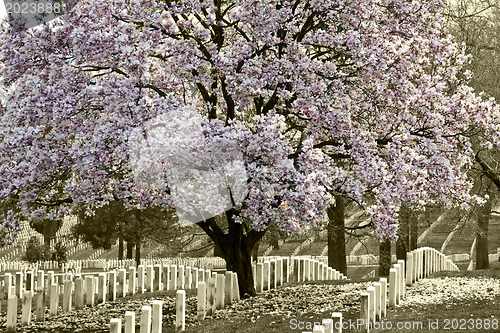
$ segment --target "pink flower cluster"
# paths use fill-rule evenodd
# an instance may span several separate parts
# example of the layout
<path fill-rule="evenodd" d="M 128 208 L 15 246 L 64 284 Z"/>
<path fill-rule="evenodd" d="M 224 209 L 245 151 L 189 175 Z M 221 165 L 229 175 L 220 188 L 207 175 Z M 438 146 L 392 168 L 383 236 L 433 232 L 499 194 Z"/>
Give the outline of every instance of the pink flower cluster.
<path fill-rule="evenodd" d="M 182 2 L 81 0 L 69 14 L 40 28 L 12 34 L 5 26 L 0 36 L 0 76 L 10 91 L 6 105 L 1 108 L 0 141 L 0 200 L 7 198 L 18 200 L 14 212 L 21 218 L 55 217 L 68 214 L 73 206 L 86 206 L 89 213 L 112 200 L 124 200 L 128 207 L 175 206 L 169 186 L 145 187 L 137 183 L 131 164 L 130 135 L 150 120 L 184 106 L 203 118 L 203 131 L 208 147 L 215 148 L 199 158 L 215 165 L 226 157 L 212 154 L 217 146 L 237 145 L 241 151 L 248 178 L 248 192 L 236 209 L 238 221 L 248 221 L 254 229 L 264 229 L 273 222 L 291 233 L 325 222 L 325 208 L 335 193 L 357 201 L 372 217 L 379 237 L 396 237 L 398 210 L 403 201 L 419 206 L 439 200 L 448 204 L 471 204 L 470 181 L 465 176 L 473 157 L 470 135 L 481 132 L 482 145 L 494 147 L 499 141 L 499 111 L 494 101 L 483 101 L 458 76 L 465 58 L 464 53 L 443 35 L 439 1 L 373 0 L 321 0 L 309 1 L 239 0 L 220 2 L 188 0 Z M 189 134 L 165 138 L 164 145 L 189 146 L 193 138 Z M 13 213 L 8 213 L 5 227 L 12 225 Z"/>

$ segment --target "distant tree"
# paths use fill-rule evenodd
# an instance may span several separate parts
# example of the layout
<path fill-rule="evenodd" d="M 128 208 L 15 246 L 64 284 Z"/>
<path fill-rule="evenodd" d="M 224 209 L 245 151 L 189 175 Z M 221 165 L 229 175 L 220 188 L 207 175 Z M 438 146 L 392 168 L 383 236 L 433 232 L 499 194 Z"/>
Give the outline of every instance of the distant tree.
<path fill-rule="evenodd" d="M 181 234 L 174 211 L 162 209 L 158 207 L 149 207 L 143 210 L 131 209 L 126 209 L 121 201 L 110 201 L 108 204 L 95 210 L 92 215 L 87 214 L 86 210 L 80 209 L 77 214 L 78 222 L 72 227 L 72 235 L 76 238 L 80 239 L 91 244 L 93 248 L 98 248 L 109 249 L 121 238 L 130 245 L 128 252 L 131 256 L 132 247 L 136 247 L 136 262 L 140 263 L 140 246 L 146 240 L 150 240 L 162 244 L 166 247 L 181 250 L 185 244 L 178 238 L 189 233 L 189 229 L 185 229 Z"/>
<path fill-rule="evenodd" d="M 473 75 L 470 81 L 471 86 L 486 97 L 491 97 L 500 100 L 500 88 L 498 81 L 500 74 L 500 0 L 459 0 L 457 1 L 448 1 L 444 13 L 447 19 L 447 30 L 457 42 L 464 44 L 471 57 L 464 68 L 471 71 Z M 487 198 L 484 207 L 476 206 L 473 214 L 467 215 L 474 220 L 476 229 L 476 269 L 484 269 L 489 267 L 488 226 L 492 209 L 492 201 L 496 195 L 491 188 L 496 188 L 496 192 L 500 191 L 500 152 L 497 147 L 481 145 L 478 138 L 487 134 L 480 130 L 476 135 L 476 139 L 471 141 L 475 154 L 474 167 L 469 173 L 469 177 L 475 181 L 474 193 Z"/>
<path fill-rule="evenodd" d="M 456 42 L 465 44 L 467 52 L 471 57 L 464 67 L 464 70 L 470 70 L 473 74 L 469 82 L 470 86 L 478 92 L 484 92 L 486 96 L 490 96 L 500 101 L 500 90 L 498 84 L 498 77 L 500 77 L 500 1 L 496 0 L 447 0 L 443 13 L 446 19 L 446 30 Z"/>
<path fill-rule="evenodd" d="M 46 245 L 50 245 L 51 240 L 55 240 L 56 238 L 57 231 L 62 227 L 63 223 L 63 219 L 58 219 L 54 220 L 48 219 L 43 219 L 39 220 L 33 220 L 29 221 L 29 226 L 37 232 L 43 235 L 44 243 Z"/>
<path fill-rule="evenodd" d="M 54 249 L 52 253 L 52 260 L 58 262 L 59 268 L 64 263 L 68 261 L 67 254 L 67 249 L 65 245 L 60 241 L 57 241 L 54 246 Z"/>
<path fill-rule="evenodd" d="M 124 222 L 121 220 L 126 218 L 126 211 L 119 209 L 120 205 L 113 202 L 96 210 L 93 215 L 89 216 L 86 213 L 84 209 L 77 211 L 77 223 L 72 228 L 72 235 L 77 238 L 81 239 L 82 241 L 90 243 L 93 248 L 100 248 L 108 250 L 115 244 L 119 236 L 119 225 Z"/>
<path fill-rule="evenodd" d="M 51 258 L 50 247 L 45 244 L 41 244 L 36 236 L 31 236 L 26 245 L 26 251 L 22 259 L 32 263 L 39 261 L 50 260 Z"/>
<path fill-rule="evenodd" d="M 493 202 L 497 196 L 495 192 L 498 192 L 498 189 L 494 189 L 494 186 L 491 181 L 483 191 L 488 195 L 486 202 L 483 206 L 476 207 L 476 222 L 475 224 L 476 228 L 475 232 L 476 238 L 476 246 L 475 251 L 476 257 L 474 259 L 476 263 L 476 269 L 486 269 L 490 268 L 489 261 L 488 230 L 489 232 L 490 217 L 492 212 Z"/>

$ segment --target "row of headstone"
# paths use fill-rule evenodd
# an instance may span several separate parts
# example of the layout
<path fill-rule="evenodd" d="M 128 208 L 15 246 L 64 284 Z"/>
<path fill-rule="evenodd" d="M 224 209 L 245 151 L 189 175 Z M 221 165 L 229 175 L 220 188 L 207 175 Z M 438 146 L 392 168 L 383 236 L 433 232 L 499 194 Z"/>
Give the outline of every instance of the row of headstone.
<path fill-rule="evenodd" d="M 82 260 L 70 260 L 64 264 L 63 271 L 67 269 L 73 269 L 77 267 L 102 269 L 104 272 L 114 268 L 126 268 L 135 265 L 135 261 L 131 259 L 119 260 L 96 259 L 102 251 L 93 253 L 92 259 Z M 140 263 L 144 265 L 153 264 L 173 264 L 189 266 L 216 268 L 221 268 L 225 267 L 225 260 L 217 257 L 205 258 L 172 258 L 150 259 L 142 259 Z M 59 268 L 59 264 L 54 261 L 45 261 L 36 263 L 35 269 L 32 264 L 24 261 L 12 261 L 4 259 L 0 259 L 0 271 L 26 271 L 32 269 L 54 270 Z M 376 264 L 378 257 L 370 255 L 361 255 L 357 256 L 347 256 L 347 263 L 359 262 L 363 265 Z M 451 260 L 456 261 L 469 260 L 469 254 L 455 254 L 447 257 Z M 301 258 L 310 258 L 326 263 L 328 262 L 328 256 L 301 256 Z M 278 256 L 258 257 L 258 262 L 262 262 L 279 258 Z M 491 258 L 500 257 L 500 247 L 497 255 L 493 254 Z M 84 243 L 76 246 L 76 248 L 85 247 Z M 19 248 L 12 252 L 18 255 Z M 393 255 L 392 262 L 396 262 L 396 257 Z M 293 255 L 289 260 L 293 260 Z"/>
<path fill-rule="evenodd" d="M 399 304 L 405 298 L 406 290 L 406 286 L 410 286 L 419 279 L 424 278 L 435 272 L 446 270 L 449 271 L 455 271 L 459 268 L 442 253 L 430 247 L 423 247 L 407 253 L 407 260 L 398 260 L 389 271 L 389 280 L 382 278 L 360 294 L 361 301 L 360 312 L 360 317 L 356 324 L 357 331 L 364 333 L 369 333 L 371 329 L 377 328 L 376 324 L 386 317 L 388 307 L 393 307 Z M 329 320 L 326 324 L 314 326 L 312 333 L 319 333 L 342 332 L 342 322 L 336 326 L 331 325 Z"/>
<path fill-rule="evenodd" d="M 174 265 L 165 265 L 143 265 L 127 269 L 119 269 L 96 276 L 90 275 L 83 277 L 79 274 L 66 273 L 62 281 L 57 281 L 53 272 L 47 273 L 47 296 L 52 314 L 58 314 L 60 295 L 64 295 L 62 309 L 66 312 L 72 310 L 72 299 L 75 299 L 75 307 L 79 308 L 108 300 L 113 300 L 117 297 L 147 291 L 198 288 L 199 306 L 199 315 L 210 313 L 239 297 L 237 274 L 232 272 L 227 272 L 223 275 L 209 270 Z M 296 257 L 284 257 L 269 260 L 259 263 L 254 263 L 255 281 L 257 292 L 274 288 L 292 279 L 298 282 L 333 279 L 347 279 L 344 275 L 326 266 L 324 262 L 316 259 Z M 441 253 L 431 248 L 421 248 L 407 254 L 407 269 L 403 261 L 391 267 L 389 280 L 394 282 L 389 284 L 389 306 L 396 305 L 404 294 L 404 281 L 408 284 L 439 270 L 458 270 L 456 266 Z M 17 301 L 21 299 L 23 306 L 22 325 L 30 322 L 32 300 L 34 296 L 38 309 L 44 309 L 44 271 L 38 271 L 38 277 L 31 270 L 23 277 L 23 271 L 15 274 L 15 285 L 12 281 L 14 276 L 6 273 L 1 291 L 8 297 L 7 321 L 9 329 L 15 328 L 15 319 L 17 315 Z M 43 320 L 42 312 L 36 312 L 36 320 Z M 225 290 L 232 290 L 231 296 L 225 296 Z M 406 279 L 402 276 L 406 268 Z M 377 295 L 377 287 L 375 283 L 374 291 Z M 24 280 L 27 288 L 22 288 Z"/>
<path fill-rule="evenodd" d="M 326 280 L 343 280 L 348 278 L 340 272 L 330 267 L 324 262 L 317 259 L 304 258 L 300 257 L 293 257 L 293 265 L 291 268 L 293 271 L 293 281 L 296 282 L 319 281 Z"/>
<path fill-rule="evenodd" d="M 162 333 L 162 308 L 163 302 L 160 300 L 154 300 L 151 305 L 146 305 L 141 308 L 140 319 L 140 333 Z M 135 312 L 131 311 L 125 311 L 124 319 L 122 322 L 122 318 L 114 318 L 110 320 L 110 333 L 136 333 Z M 176 311 L 177 313 L 186 311 L 181 307 L 185 307 L 185 290 L 178 290 L 176 300 Z M 181 320 L 185 318 L 177 318 Z"/>
<path fill-rule="evenodd" d="M 307 239 L 304 241 L 295 248 L 291 255 L 293 256 L 297 256 L 303 249 L 307 248 L 311 247 L 310 246 L 313 241 L 311 239 Z"/>
<path fill-rule="evenodd" d="M 458 261 L 467 261 L 471 259 L 470 254 L 466 253 L 461 253 L 463 254 L 453 254 L 448 256 L 448 260 L 449 259 L 455 262 Z"/>
<path fill-rule="evenodd" d="M 70 270 L 76 272 L 80 272 L 82 268 L 88 268 L 83 265 L 75 261 L 60 264 L 56 261 L 45 261 L 32 263 L 28 263 L 24 261 L 0 261 L 0 268 L 2 268 L 2 271 L 16 271 L 22 272 L 44 270 L 55 270 L 60 269 L 64 273 Z"/>
<path fill-rule="evenodd" d="M 378 265 L 378 256 L 373 255 L 369 254 L 364 254 L 362 255 L 350 255 L 346 256 L 346 263 L 353 264 L 358 263 L 362 265 Z M 315 259 L 325 263 L 326 265 L 328 262 L 328 256 L 322 256 L 302 255 L 298 257 L 301 257 Z M 258 262 L 262 262 L 267 260 L 279 258 L 281 256 L 259 256 Z M 394 254 L 391 258 L 393 263 L 398 260 Z M 293 255 L 289 257 L 292 259 L 296 256 Z"/>
<path fill-rule="evenodd" d="M 226 304 L 229 305 L 240 300 L 239 285 L 237 273 L 229 271 L 227 271 L 223 274 L 218 274 L 215 272 L 206 275 L 206 281 L 200 281 L 198 285 L 197 296 L 197 320 L 204 320 L 205 316 L 214 314 L 216 310 L 223 309 Z M 182 325 L 182 331 L 184 327 L 183 321 L 179 321 L 179 329 Z"/>
<path fill-rule="evenodd" d="M 43 243 L 43 236 L 30 227 L 28 221 L 20 221 L 20 230 L 11 244 L 7 245 L 2 249 L 10 248 L 14 248 L 22 246 L 26 246 L 28 242 L 31 237 L 36 237 L 40 243 Z M 66 216 L 62 225 L 56 233 L 56 238 L 64 242 L 66 236 L 70 233 L 72 226 L 77 223 L 77 218 L 74 216 Z"/>
<path fill-rule="evenodd" d="M 20 247 L 14 247 L 10 249 L 8 249 L 9 252 L 3 255 L 1 260 L 3 261 L 10 260 L 18 256 L 22 253 L 24 253 Z"/>
<path fill-rule="evenodd" d="M 16 273 L 15 278 L 16 283 L 13 286 L 11 273 L 7 273 L 4 277 L 0 291 L 2 299 L 5 294 L 8 300 L 7 315 L 7 330 L 11 331 L 15 330 L 17 313 L 17 302 L 22 301 L 22 318 L 21 322 L 24 326 L 30 324 L 32 300 L 34 299 L 36 306 L 36 321 L 45 321 L 45 306 L 49 306 L 51 315 L 57 314 L 59 309 L 59 302 L 61 295 L 63 299 L 62 308 L 64 313 L 72 310 L 72 299 L 75 298 L 77 305 L 79 301 L 78 295 L 74 296 L 75 282 L 72 281 L 72 273 L 68 273 L 63 276 L 55 276 L 54 271 L 49 271 L 45 277 L 45 271 L 38 271 L 36 278 L 31 270 L 24 277 L 22 272 Z"/>
<path fill-rule="evenodd" d="M 343 274 L 329 267 L 323 262 L 316 259 L 296 257 L 297 258 L 283 257 L 276 257 L 272 259 L 253 263 L 255 289 L 256 288 L 257 293 L 275 288 L 293 279 L 299 282 L 322 280 L 347 279 Z M 218 309 L 222 309 L 226 305 L 240 300 L 238 276 L 235 272 L 227 271 L 222 274 L 208 270 L 199 269 L 199 280 L 197 286 L 197 320 L 203 320 L 206 315 L 211 315 Z M 176 331 L 182 331 L 185 329 L 185 292 L 182 290 L 178 290 L 176 304 Z M 113 318 L 110 323 L 110 332 L 115 333 L 122 332 L 122 318 Z M 124 329 L 126 333 L 132 332 L 127 325 L 127 315 L 126 313 Z M 150 324 L 144 324 L 144 332 L 150 332 L 147 328 Z M 141 316 L 141 333 L 143 326 Z M 182 270 L 181 265 L 178 269 Z"/>
<path fill-rule="evenodd" d="M 36 237 L 39 241 L 41 244 L 43 241 L 43 236 L 30 227 L 29 228 L 29 223 L 24 223 L 28 227 L 23 227 L 23 225 L 21 225 L 21 229 L 17 234 L 11 245 L 12 247 L 26 246 L 28 242 L 31 237 Z"/>
<path fill-rule="evenodd" d="M 365 279 L 374 278 L 376 277 L 376 272 L 377 271 L 373 270 L 371 271 L 367 274 L 362 277 L 361 279 Z"/>
<path fill-rule="evenodd" d="M 215 273 L 202 268 L 171 265 L 164 266 L 160 265 L 139 265 L 138 267 L 132 266 L 127 269 L 117 269 L 112 271 L 85 275 L 69 273 L 57 276 L 52 272 L 38 271 L 36 276 L 33 271 L 23 272 L 18 272 L 14 275 L 6 273 L 0 287 L 0 298 L 6 297 L 8 301 L 7 312 L 7 331 L 15 331 L 17 320 L 17 303 L 22 301 L 22 312 L 21 325 L 29 325 L 31 320 L 32 303 L 35 299 L 36 309 L 36 320 L 45 321 L 44 315 L 45 307 L 49 307 L 51 315 L 57 315 L 61 307 L 63 312 L 69 312 L 74 308 L 79 309 L 108 301 L 113 301 L 118 297 L 123 297 L 149 291 L 187 289 L 197 289 L 199 281 L 205 281 Z M 59 303 L 62 297 L 62 304 Z"/>
<path fill-rule="evenodd" d="M 64 273 L 68 270 L 85 269 L 91 269 L 93 268 L 105 271 L 116 268 L 125 268 L 135 265 L 135 260 L 131 259 L 121 260 L 90 259 L 84 260 L 70 260 L 60 265 L 57 261 L 42 261 L 33 263 L 29 263 L 25 261 L 13 261 L 2 259 L 0 259 L 0 271 L 20 271 L 25 272 L 29 270 L 37 270 L 41 269 L 46 270 L 55 270 L 60 268 Z M 220 267 L 225 266 L 225 261 L 221 258 L 165 258 L 161 259 L 142 259 L 140 263 L 144 265 L 157 264 L 172 264 L 188 266 L 207 267 Z"/>
<path fill-rule="evenodd" d="M 379 257 L 375 255 L 367 254 L 361 255 L 350 255 L 346 256 L 346 262 L 349 264 L 353 264 L 358 263 L 362 265 L 378 265 Z M 460 254 L 452 254 L 445 257 L 453 262 L 462 261 L 466 261 L 471 260 L 470 254 L 466 253 Z M 500 248 L 498 248 L 496 253 L 490 254 L 489 257 L 490 261 L 499 261 L 500 255 Z M 322 261 L 327 262 L 328 258 L 327 256 L 300 256 L 303 257 L 307 257 L 315 259 Z M 397 259 L 396 255 L 391 255 L 391 262 L 396 263 Z M 259 259 L 262 261 L 267 259 Z"/>
<path fill-rule="evenodd" d="M 67 250 L 67 257 L 71 256 L 79 252 L 89 248 L 89 244 L 87 243 L 78 243 L 72 244 L 72 247 Z"/>
<path fill-rule="evenodd" d="M 145 258 L 141 259 L 141 265 L 155 265 L 159 264 L 164 265 L 179 265 L 212 269 L 217 267 L 222 268 L 226 266 L 225 259 L 217 257 L 213 257 L 211 258 L 155 258 L 157 259 L 149 258 Z M 126 268 L 135 265 L 135 260 L 131 259 L 117 260 L 111 259 L 94 259 L 92 260 L 78 260 L 79 265 L 85 268 L 98 268 L 106 271 L 115 268 Z"/>
<path fill-rule="evenodd" d="M 457 265 L 445 255 L 436 249 L 428 247 L 423 247 L 407 253 L 406 263 L 408 267 L 406 273 L 406 285 L 410 286 L 416 281 L 422 278 L 426 277 L 435 272 L 442 271 L 458 271 L 459 269 Z"/>
<path fill-rule="evenodd" d="M 360 320 L 356 322 L 360 332 L 369 332 L 375 323 L 381 320 L 387 316 L 388 286 L 387 278 L 380 278 L 378 283 L 376 282 L 365 291 L 360 294 L 361 301 L 360 310 Z M 401 288 L 404 288 L 403 279 L 401 275 L 397 276 L 393 274 L 389 276 L 389 306 L 391 306 L 393 300 L 397 300 L 398 304 L 402 297 Z M 401 263 L 399 263 L 394 265 L 391 269 L 401 273 L 402 271 Z"/>
<path fill-rule="evenodd" d="M 206 280 L 198 282 L 197 298 L 198 302 L 197 307 L 197 316 L 198 320 L 203 320 L 206 315 L 210 315 L 215 313 L 215 311 L 240 300 L 237 274 L 233 272 L 227 271 L 223 274 L 219 274 L 207 270 L 206 274 L 200 275 Z M 140 333 L 157 333 L 161 332 L 162 321 L 161 308 L 161 301 L 154 301 L 152 309 L 151 306 L 143 306 L 141 310 L 140 329 Z M 123 328 L 125 333 L 130 333 L 135 332 L 135 313 L 127 310 L 123 322 L 121 318 L 114 318 L 110 320 L 110 333 L 121 333 Z M 184 290 L 177 290 L 176 299 L 176 316 L 175 323 L 176 331 L 184 331 L 185 327 L 186 295 Z"/>
<path fill-rule="evenodd" d="M 2 256 L 1 260 L 11 260 L 22 255 L 26 253 L 28 240 L 24 240 L 22 241 L 17 241 L 15 245 L 11 245 L 8 247 L 4 247 L 3 250 L 11 250 Z M 88 243 L 78 243 L 74 240 L 69 239 L 65 238 L 58 239 L 67 249 L 66 253 L 68 257 L 89 247 Z M 53 239 L 50 244 L 50 249 L 54 249 L 55 239 Z M 43 237 L 36 233 L 40 243 L 43 243 Z"/>
<path fill-rule="evenodd" d="M 86 260 L 70 260 L 62 264 L 61 268 L 64 272 L 78 268 L 83 269 L 100 269 L 104 271 L 108 271 L 115 268 L 126 268 L 135 265 L 135 260 L 131 259 L 119 260 L 93 259 L 88 259 Z M 178 265 L 203 267 L 212 269 L 218 267 L 225 267 L 225 260 L 221 258 L 218 257 L 214 258 L 172 258 L 150 259 L 141 259 L 141 265 L 156 265 L 154 264 L 171 265 L 173 264 Z M 40 269 L 47 270 L 54 270 L 59 268 L 59 263 L 55 261 L 42 261 L 34 263 L 29 263 L 25 261 L 16 261 L 0 260 L 0 271 L 27 271 L 32 269 L 36 270 Z"/>
<path fill-rule="evenodd" d="M 263 252 L 262 256 L 264 257 L 269 256 L 269 255 L 272 251 L 274 249 L 274 245 L 269 245 L 265 251 Z M 278 239 L 278 247 L 279 247 L 284 244 L 284 241 L 280 239 L 279 241 Z M 297 253 L 295 250 L 292 254 L 292 255 L 296 255 Z"/>

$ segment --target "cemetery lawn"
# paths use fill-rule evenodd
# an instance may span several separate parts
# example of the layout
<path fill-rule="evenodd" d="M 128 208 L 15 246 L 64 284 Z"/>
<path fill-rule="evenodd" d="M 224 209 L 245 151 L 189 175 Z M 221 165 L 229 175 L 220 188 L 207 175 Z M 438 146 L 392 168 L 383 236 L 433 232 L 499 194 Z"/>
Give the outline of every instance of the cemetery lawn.
<path fill-rule="evenodd" d="M 374 329 L 369 332 L 376 333 L 387 333 L 391 332 L 408 333 L 416 333 L 467 332 L 500 332 L 500 297 L 497 296 L 490 300 L 483 300 L 479 301 L 474 299 L 451 302 L 446 305 L 438 304 L 440 305 L 431 304 L 423 308 L 401 307 L 394 309 L 390 309 L 385 320 L 386 324 L 386 329 Z M 407 325 L 406 328 L 397 329 L 397 323 L 402 323 L 398 325 Z M 392 329 L 387 329 L 390 322 L 392 325 Z M 487 322 L 489 322 L 489 329 L 485 329 Z M 492 326 L 494 319 L 497 326 Z M 419 326 L 421 322 L 421 329 Z"/>
<path fill-rule="evenodd" d="M 469 332 L 500 332 L 500 263 L 493 263 L 490 270 L 451 272 L 442 272 L 434 274 L 430 279 L 424 279 L 414 286 L 408 289 L 408 296 L 405 301 L 396 307 L 388 309 L 387 316 L 384 321 L 385 329 L 371 329 L 371 333 L 387 333 L 391 332 L 412 333 Z M 304 314 L 289 317 L 284 313 L 279 314 L 263 313 L 250 319 L 243 316 L 226 314 L 221 318 L 211 318 L 200 322 L 196 322 L 186 328 L 186 333 L 209 333 L 213 332 L 224 333 L 240 332 L 259 333 L 267 332 L 276 333 L 312 331 L 313 322 L 321 323 L 322 319 L 330 317 L 332 311 L 321 311 L 316 310 L 302 313 Z M 342 312 L 344 322 L 355 322 L 359 317 L 359 293 L 352 296 L 353 307 L 343 301 L 345 308 Z M 347 333 L 359 332 L 359 330 L 346 327 L 342 332 Z M 310 295 L 303 294 L 304 303 L 310 303 Z M 397 325 L 404 325 L 400 330 Z M 317 282 L 318 287 L 323 283 Z"/>
<path fill-rule="evenodd" d="M 263 315 L 254 321 L 246 319 L 209 319 L 186 329 L 185 333 L 211 333 L 215 332 L 220 333 L 241 333 L 245 332 L 252 333 L 284 333 L 292 332 L 301 333 L 304 331 L 312 332 L 313 324 L 321 324 L 322 319 L 330 317 L 331 313 L 326 312 L 319 314 L 313 312 L 291 317 L 271 315 Z M 349 311 L 343 313 L 344 320 L 350 319 L 355 321 L 359 314 L 358 312 Z M 171 326 L 172 331 L 167 330 L 167 332 L 174 332 L 174 326 Z M 348 329 L 342 332 L 350 332 Z"/>
<path fill-rule="evenodd" d="M 391 332 L 410 333 L 472 332 L 500 332 L 500 326 L 495 329 L 467 329 L 467 321 L 464 328 L 453 330 L 452 327 L 458 322 L 448 322 L 449 329 L 445 329 L 445 320 L 456 319 L 462 319 L 466 320 L 473 319 L 485 324 L 485 319 L 496 320 L 500 321 L 500 297 L 496 296 L 492 301 L 480 301 L 455 302 L 446 306 L 440 305 L 430 305 L 425 308 L 415 308 L 401 307 L 394 309 L 389 309 L 385 322 L 393 325 L 392 329 L 371 329 L 371 333 L 387 333 Z M 317 322 L 321 323 L 321 319 L 330 317 L 330 313 L 326 312 L 322 314 L 309 313 L 296 317 L 297 321 L 293 321 L 289 318 L 272 315 L 264 315 L 254 322 L 247 320 L 237 320 L 229 318 L 223 319 L 209 319 L 186 329 L 185 333 L 209 333 L 213 332 L 224 333 L 240 332 L 257 333 L 271 332 L 276 333 L 312 331 L 312 327 L 302 326 L 303 330 L 293 323 L 303 322 L 302 324 Z M 405 323 L 422 322 L 422 329 L 417 327 L 399 330 L 395 328 L 398 322 Z M 343 320 L 348 322 L 350 320 L 354 322 L 359 318 L 359 312 L 343 312 Z M 359 330 L 345 329 L 343 333 L 350 333 L 359 332 Z M 439 329 L 434 328 L 437 322 Z M 430 322 L 433 328 L 429 329 Z"/>
<path fill-rule="evenodd" d="M 459 287 L 456 291 L 457 295 L 449 295 L 444 303 L 434 304 L 430 303 L 425 306 L 407 306 L 403 305 L 389 310 L 386 321 L 393 324 L 393 329 L 374 329 L 370 332 L 384 333 L 393 332 L 409 333 L 414 332 L 424 333 L 451 332 L 500 332 L 500 262 L 491 263 L 490 269 L 486 270 L 451 272 L 440 272 L 433 275 L 434 280 L 442 280 L 444 284 L 459 278 L 464 281 L 454 285 Z M 418 324 L 411 329 L 409 323 L 407 328 L 398 329 L 394 328 L 397 322 L 403 323 L 422 322 L 422 329 L 418 328 Z M 485 325 L 489 319 L 490 324 L 497 323 L 488 329 Z M 473 297 L 467 297 L 466 288 L 470 290 Z M 483 286 L 490 282 L 494 284 Z M 478 285 L 471 285 L 474 283 L 481 283 Z"/>
<path fill-rule="evenodd" d="M 291 283 L 228 306 L 202 321 L 196 320 L 196 290 L 187 290 L 186 301 L 186 333 L 236 333 L 240 332 L 263 333 L 311 332 L 314 324 L 331 317 L 331 312 L 342 312 L 344 322 L 355 322 L 359 317 L 360 293 L 379 279 L 365 279 L 361 281 L 322 281 L 303 283 Z M 490 270 L 470 272 L 441 272 L 428 279 L 424 279 L 407 289 L 407 296 L 403 302 L 393 309 L 389 309 L 384 324 L 391 323 L 394 327 L 387 329 L 372 329 L 371 332 L 433 333 L 446 332 L 500 332 L 500 328 L 491 329 L 479 328 L 478 323 L 485 325 L 486 319 L 490 319 L 490 327 L 494 319 L 500 326 L 500 263 L 494 263 Z M 109 332 L 109 319 L 114 318 L 123 318 L 125 311 L 135 311 L 137 323 L 140 317 L 140 308 L 144 305 L 150 305 L 153 299 L 163 300 L 163 333 L 175 332 L 175 292 L 169 291 L 140 294 L 88 308 L 52 317 L 48 316 L 44 324 L 33 322 L 30 328 L 19 328 L 16 332 L 35 333 L 104 333 Z M 397 323 L 421 322 L 422 327 L 396 329 Z M 5 324 L 5 302 L 1 302 L 0 328 Z M 360 332 L 358 330 L 347 327 L 343 333 Z M 458 321 L 448 323 L 448 329 L 444 326 L 447 320 L 457 319 Z M 472 319 L 476 329 L 469 329 L 467 325 L 471 325 Z M 438 329 L 433 326 L 429 329 L 429 322 L 434 326 L 437 321 Z M 466 329 L 452 328 L 458 324 Z"/>
<path fill-rule="evenodd" d="M 322 319 L 330 317 L 332 312 L 342 312 L 344 317 L 354 320 L 359 316 L 359 299 L 357 295 L 371 283 L 365 279 L 363 282 L 352 283 L 345 281 L 311 282 L 305 283 L 290 283 L 276 289 L 262 293 L 253 298 L 245 300 L 217 312 L 214 316 L 208 317 L 202 321 L 192 320 L 186 328 L 186 333 L 203 332 L 231 333 L 236 332 L 274 333 L 312 331 L 314 323 L 321 324 Z M 172 325 L 163 328 L 168 332 L 174 332 L 176 328 Z"/>

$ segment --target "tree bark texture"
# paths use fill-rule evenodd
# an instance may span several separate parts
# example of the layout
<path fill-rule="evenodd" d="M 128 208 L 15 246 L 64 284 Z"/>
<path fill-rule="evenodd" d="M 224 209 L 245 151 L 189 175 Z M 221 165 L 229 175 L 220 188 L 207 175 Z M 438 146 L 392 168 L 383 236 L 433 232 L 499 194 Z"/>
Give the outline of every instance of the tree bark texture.
<path fill-rule="evenodd" d="M 138 241 L 135 243 L 136 249 L 135 257 L 136 261 L 136 266 L 138 266 L 140 265 L 141 257 L 141 246 L 140 241 Z"/>
<path fill-rule="evenodd" d="M 220 249 L 222 256 L 226 262 L 226 269 L 237 273 L 240 297 L 243 298 L 256 295 L 256 291 L 254 286 L 254 282 L 251 257 L 252 251 L 256 244 L 264 235 L 266 231 L 260 231 L 249 229 L 241 223 L 234 222 L 234 211 L 231 209 L 225 213 L 227 220 L 228 228 L 226 233 L 217 223 L 213 217 L 197 224 L 211 239 L 214 243 L 216 248 Z"/>
<path fill-rule="evenodd" d="M 124 243 L 123 236 L 120 235 L 118 241 L 119 241 L 118 252 L 118 260 L 123 260 L 124 247 Z"/>
<path fill-rule="evenodd" d="M 412 216 L 410 220 L 409 233 L 409 251 L 413 251 L 413 250 L 417 249 L 418 245 L 417 243 L 418 239 L 418 220 L 416 216 Z"/>
<path fill-rule="evenodd" d="M 347 276 L 347 268 L 345 244 L 345 214 L 344 199 L 340 196 L 335 196 L 335 205 L 330 205 L 327 209 L 327 214 L 329 219 L 328 224 L 328 265 Z"/>
<path fill-rule="evenodd" d="M 130 241 L 127 241 L 126 250 L 126 255 L 127 259 L 133 259 L 133 249 L 135 245 L 134 242 Z"/>
<path fill-rule="evenodd" d="M 409 247 L 409 233 L 410 221 L 412 217 L 411 210 L 404 204 L 400 206 L 399 216 L 398 237 L 396 243 L 396 255 L 398 260 L 406 260 L 407 254 Z"/>
<path fill-rule="evenodd" d="M 391 265 L 391 243 L 388 239 L 381 242 L 380 241 L 379 252 L 379 277 L 387 277 L 389 276 L 389 272 Z"/>
<path fill-rule="evenodd" d="M 476 237 L 476 269 L 489 269 L 488 233 L 490 218 L 492 207 L 491 197 L 487 201 L 483 207 L 479 207 L 477 222 Z"/>

